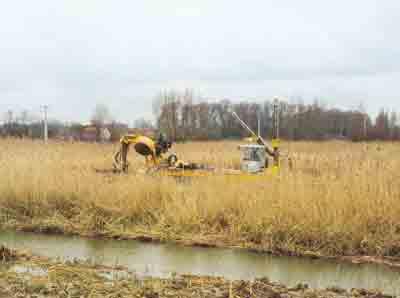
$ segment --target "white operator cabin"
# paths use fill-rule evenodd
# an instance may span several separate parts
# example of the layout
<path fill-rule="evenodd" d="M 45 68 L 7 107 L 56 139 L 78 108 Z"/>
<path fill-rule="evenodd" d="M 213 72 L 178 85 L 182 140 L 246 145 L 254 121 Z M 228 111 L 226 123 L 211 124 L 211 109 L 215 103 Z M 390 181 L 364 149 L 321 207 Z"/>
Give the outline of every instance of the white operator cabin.
<path fill-rule="evenodd" d="M 239 149 L 241 152 L 241 170 L 245 172 L 252 173 L 262 172 L 266 168 L 267 162 L 266 151 L 264 146 L 262 145 L 248 144 L 250 145 L 239 145 Z"/>

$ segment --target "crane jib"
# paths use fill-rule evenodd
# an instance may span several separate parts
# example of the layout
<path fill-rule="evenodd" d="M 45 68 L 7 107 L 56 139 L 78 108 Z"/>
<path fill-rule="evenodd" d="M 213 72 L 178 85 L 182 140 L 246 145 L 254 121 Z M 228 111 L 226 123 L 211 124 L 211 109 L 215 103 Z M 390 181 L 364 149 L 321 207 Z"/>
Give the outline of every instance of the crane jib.
<path fill-rule="evenodd" d="M 261 145 L 265 146 L 266 151 L 270 156 L 274 156 L 275 155 L 274 151 L 268 144 L 261 136 L 256 134 L 242 119 L 238 116 L 236 112 L 232 112 L 232 114 L 238 121 L 242 126 L 244 128 L 250 132 L 256 139 L 257 137 L 257 142 Z"/>

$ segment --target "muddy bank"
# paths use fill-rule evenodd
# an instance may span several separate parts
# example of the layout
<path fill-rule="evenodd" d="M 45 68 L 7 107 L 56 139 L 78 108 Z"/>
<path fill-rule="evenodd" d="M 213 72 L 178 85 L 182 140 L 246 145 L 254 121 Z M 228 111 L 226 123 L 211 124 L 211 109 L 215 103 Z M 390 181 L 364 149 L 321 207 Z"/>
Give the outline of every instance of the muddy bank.
<path fill-rule="evenodd" d="M 330 288 L 322 290 L 311 289 L 303 283 L 291 288 L 270 281 L 266 278 L 244 281 L 238 280 L 232 281 L 216 277 L 183 275 L 169 278 L 139 278 L 123 268 L 106 267 L 82 262 L 60 262 L 14 251 L 4 248 L 8 255 L 14 256 L 13 258 L 3 262 L 0 266 L 0 297 L 136 297 L 154 298 L 159 297 L 220 297 L 256 297 L 290 298 L 288 297 L 309 298 L 330 297 L 334 298 L 359 297 L 387 298 L 392 297 L 375 291 L 369 291 L 361 289 L 353 289 L 349 292 L 339 288 Z"/>
<path fill-rule="evenodd" d="M 134 240 L 144 242 L 167 243 L 173 243 L 185 246 L 224 248 L 233 248 L 246 250 L 259 253 L 267 253 L 276 256 L 292 256 L 316 259 L 325 259 L 356 264 L 368 264 L 366 263 L 388 266 L 392 268 L 400 268 L 400 257 L 388 256 L 350 255 L 328 255 L 318 251 L 311 251 L 301 247 L 289 249 L 285 247 L 271 247 L 253 242 L 250 242 L 245 239 L 232 239 L 226 236 L 213 234 L 207 235 L 180 234 L 172 233 L 162 233 L 158 231 L 148 231 L 144 229 L 139 229 L 136 231 L 123 231 L 106 230 L 99 232 L 92 232 L 84 231 L 75 227 L 44 223 L 28 223 L 22 224 L 13 222 L 2 225 L 7 229 L 14 229 L 19 231 L 46 234 L 50 234 L 75 235 L 89 238 L 102 239 Z"/>

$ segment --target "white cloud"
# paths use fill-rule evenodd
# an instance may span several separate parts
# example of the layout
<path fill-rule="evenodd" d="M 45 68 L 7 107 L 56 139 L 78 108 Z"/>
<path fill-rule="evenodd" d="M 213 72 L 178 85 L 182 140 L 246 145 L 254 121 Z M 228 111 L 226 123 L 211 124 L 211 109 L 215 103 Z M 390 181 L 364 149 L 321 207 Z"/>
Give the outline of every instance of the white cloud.
<path fill-rule="evenodd" d="M 179 86 L 193 88 L 205 96 L 240 98 L 244 97 L 263 98 L 275 95 L 289 96 L 298 95 L 309 98 L 322 97 L 333 105 L 347 106 L 356 105 L 362 100 L 373 111 L 381 105 L 400 108 L 397 87 L 400 76 L 400 41 L 397 36 L 400 23 L 397 16 L 400 6 L 399 1 L 360 1 L 254 1 L 250 2 L 221 0 L 187 1 L 180 0 L 112 1 L 77 0 L 61 1 L 20 1 L 8 2 L 0 12 L 0 113 L 11 108 L 25 107 L 36 110 L 43 103 L 49 103 L 55 116 L 64 119 L 87 119 L 98 101 L 109 105 L 117 118 L 122 120 L 151 115 L 151 99 L 160 89 Z"/>

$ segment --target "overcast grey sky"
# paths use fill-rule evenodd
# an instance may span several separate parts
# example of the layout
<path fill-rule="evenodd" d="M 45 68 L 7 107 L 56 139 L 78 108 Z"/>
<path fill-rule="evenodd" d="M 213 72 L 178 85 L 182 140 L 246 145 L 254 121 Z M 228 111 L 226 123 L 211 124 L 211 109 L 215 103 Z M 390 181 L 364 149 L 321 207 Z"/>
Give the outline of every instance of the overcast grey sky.
<path fill-rule="evenodd" d="M 274 96 L 290 97 L 301 96 L 305 99 L 322 98 L 330 105 L 351 108 L 363 102 L 369 111 L 375 111 L 381 106 L 400 110 L 400 93 L 398 87 L 400 83 L 400 1 L 392 0 L 281 1 L 189 0 L 140 0 L 131 1 L 71 0 L 3 1 L 0 14 L 0 115 L 9 109 L 39 111 L 40 104 L 49 104 L 52 116 L 64 120 L 88 120 L 96 103 L 106 103 L 116 119 L 127 121 L 142 116 L 151 117 L 151 100 L 160 89 L 173 88 L 191 88 L 204 97 L 261 100 Z"/>

